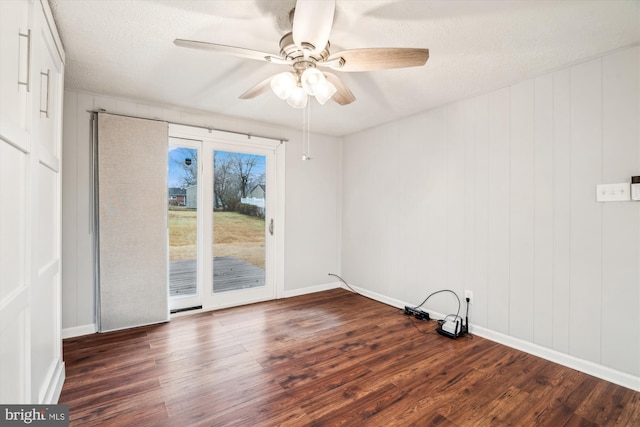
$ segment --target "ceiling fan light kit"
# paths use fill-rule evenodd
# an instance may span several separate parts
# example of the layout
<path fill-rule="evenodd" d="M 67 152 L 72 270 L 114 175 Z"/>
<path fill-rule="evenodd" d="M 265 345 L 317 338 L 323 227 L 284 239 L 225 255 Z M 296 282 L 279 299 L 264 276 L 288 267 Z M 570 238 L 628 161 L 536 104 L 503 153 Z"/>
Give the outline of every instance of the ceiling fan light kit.
<path fill-rule="evenodd" d="M 332 83 L 327 80 L 323 73 L 316 69 L 317 68 L 309 67 L 301 74 L 301 83 L 304 90 L 310 95 L 315 96 L 319 103 L 322 105 L 336 93 L 337 89 Z"/>
<path fill-rule="evenodd" d="M 273 76 L 270 82 L 271 89 L 279 98 L 285 100 L 291 96 L 295 87 L 297 86 L 297 82 L 295 77 L 293 73 L 289 72 L 284 72 Z"/>
<path fill-rule="evenodd" d="M 314 94 L 317 101 L 323 106 L 327 101 L 333 97 L 333 95 L 337 92 L 337 88 L 330 82 L 323 77 L 323 84 L 313 90 L 316 92 Z"/>
<path fill-rule="evenodd" d="M 315 88 L 319 89 L 322 84 L 326 82 L 326 80 L 322 73 L 315 68 L 310 67 L 303 72 L 301 76 L 301 83 L 304 90 L 310 95 L 315 95 Z"/>
<path fill-rule="evenodd" d="M 199 41 L 179 39 L 174 40 L 174 45 L 209 51 L 277 64 L 291 65 L 292 70 L 269 77 L 251 88 L 241 95 L 240 99 L 251 99 L 271 89 L 279 97 L 295 108 L 303 108 L 307 105 L 309 96 L 314 96 L 321 105 L 330 99 L 343 106 L 354 102 L 356 98 L 335 74 L 320 71 L 316 67 L 322 67 L 341 72 L 355 72 L 421 66 L 425 64 L 429 57 L 429 49 L 415 48 L 370 48 L 345 50 L 331 55 L 329 37 L 332 29 L 335 10 L 335 0 L 297 0 L 295 8 L 290 12 L 289 17 L 292 24 L 292 31 L 284 35 L 279 42 L 280 50 L 279 55 L 243 48 Z"/>
<path fill-rule="evenodd" d="M 275 95 L 282 99 L 287 101 L 289 105 L 295 108 L 304 108 L 308 102 L 307 96 L 315 96 L 316 100 L 323 106 L 337 92 L 337 88 L 324 76 L 324 74 L 315 68 L 308 68 L 299 76 L 292 72 L 284 72 L 271 77 L 270 86 Z"/>
<path fill-rule="evenodd" d="M 308 96 L 304 89 L 298 86 L 295 86 L 292 91 L 291 95 L 287 99 L 287 103 L 294 108 L 298 108 L 300 109 L 306 107 L 308 102 Z"/>

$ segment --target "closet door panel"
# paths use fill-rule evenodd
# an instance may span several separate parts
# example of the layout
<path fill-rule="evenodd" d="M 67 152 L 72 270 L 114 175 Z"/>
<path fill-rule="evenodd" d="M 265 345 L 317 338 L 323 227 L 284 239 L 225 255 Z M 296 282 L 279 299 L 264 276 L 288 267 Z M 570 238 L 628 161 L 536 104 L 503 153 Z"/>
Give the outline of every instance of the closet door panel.
<path fill-rule="evenodd" d="M 34 36 L 34 42 L 38 55 L 35 61 L 34 80 L 36 95 L 34 109 L 37 115 L 37 123 L 39 139 L 39 160 L 54 170 L 59 170 L 61 151 L 62 102 L 63 90 L 63 64 L 61 55 L 58 49 L 42 8 L 38 4 L 36 18 L 40 23 Z"/>
<path fill-rule="evenodd" d="M 16 144 L 26 144 L 29 140 L 28 128 L 30 115 L 29 104 L 29 94 L 33 88 L 33 81 L 31 73 L 32 49 L 33 36 L 29 20 L 31 2 L 26 0 L 1 0 L 0 5 L 0 51 L 2 55 L 0 62 L 0 134 L 4 139 Z"/>
<path fill-rule="evenodd" d="M 0 213 L 0 276 L 0 379 L 0 402 L 8 404 L 13 403 L 23 403 L 29 401 L 29 362 L 30 336 L 28 319 L 29 299 L 30 291 L 27 270 L 27 200 L 28 196 L 27 187 L 28 155 L 7 142 L 0 140 Z"/>

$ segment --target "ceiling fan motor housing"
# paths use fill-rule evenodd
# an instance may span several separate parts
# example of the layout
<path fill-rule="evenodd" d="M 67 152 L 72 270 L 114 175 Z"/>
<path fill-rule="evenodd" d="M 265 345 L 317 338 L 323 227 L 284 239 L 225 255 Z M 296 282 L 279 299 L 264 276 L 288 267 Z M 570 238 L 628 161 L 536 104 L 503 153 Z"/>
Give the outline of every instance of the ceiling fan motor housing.
<path fill-rule="evenodd" d="M 329 57 L 330 51 L 330 43 L 328 42 L 323 50 L 315 54 L 311 53 L 315 50 L 315 46 L 309 43 L 304 42 L 302 48 L 299 48 L 295 43 L 293 39 L 293 33 L 289 32 L 282 37 L 279 42 L 280 50 L 280 55 L 285 59 L 293 61 L 294 69 L 300 69 L 303 71 L 311 66 L 315 67 L 316 63 L 324 61 Z M 303 62 L 307 64 L 307 66 L 301 67 L 296 67 L 296 63 Z"/>

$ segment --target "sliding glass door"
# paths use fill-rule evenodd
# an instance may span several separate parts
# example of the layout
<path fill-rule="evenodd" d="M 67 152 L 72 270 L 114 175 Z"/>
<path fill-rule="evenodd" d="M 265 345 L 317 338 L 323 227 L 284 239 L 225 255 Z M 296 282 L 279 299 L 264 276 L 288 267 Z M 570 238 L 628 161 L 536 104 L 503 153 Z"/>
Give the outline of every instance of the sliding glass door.
<path fill-rule="evenodd" d="M 270 154 L 257 150 L 240 150 L 219 146 L 213 148 L 213 172 L 214 206 L 212 225 L 213 278 L 211 284 L 215 299 L 219 301 L 232 301 L 238 297 L 252 299 L 260 295 L 266 296 L 273 293 L 272 285 L 267 279 L 267 264 L 269 228 L 267 194 L 267 160 Z"/>
<path fill-rule="evenodd" d="M 275 250 L 276 164 L 276 143 L 253 138 L 247 141 L 237 137 L 233 141 L 211 136 L 206 130 L 177 126 L 170 130 L 171 138 L 169 156 L 169 211 L 171 307 L 175 311 L 191 307 L 218 308 L 244 304 L 275 298 Z M 171 161 L 176 171 L 172 174 Z"/>
<path fill-rule="evenodd" d="M 211 270 L 208 301 L 210 305 L 218 307 L 230 306 L 274 298 L 273 261 L 273 246 L 272 204 L 268 195 L 274 172 L 274 150 L 248 145 L 239 145 L 213 140 L 207 147 L 211 160 L 212 172 L 210 176 L 213 194 L 211 220 L 206 222 L 211 226 Z"/>

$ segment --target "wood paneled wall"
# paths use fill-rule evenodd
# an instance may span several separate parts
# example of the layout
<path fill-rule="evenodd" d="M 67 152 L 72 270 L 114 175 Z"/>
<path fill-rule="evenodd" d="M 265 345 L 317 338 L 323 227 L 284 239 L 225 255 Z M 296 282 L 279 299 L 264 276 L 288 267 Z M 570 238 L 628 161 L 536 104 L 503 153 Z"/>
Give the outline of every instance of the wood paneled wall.
<path fill-rule="evenodd" d="M 630 182 L 631 176 L 640 174 L 639 47 L 632 47 L 485 94 L 345 138 L 343 152 L 343 277 L 372 296 L 417 305 L 430 292 L 444 288 L 454 289 L 462 299 L 465 288 L 475 292 L 470 314 L 477 331 L 546 351 L 622 374 L 630 384 L 640 386 L 640 202 L 597 203 L 596 184 Z M 444 294 L 430 300 L 426 307 L 438 313 L 456 313 L 457 302 Z"/>

